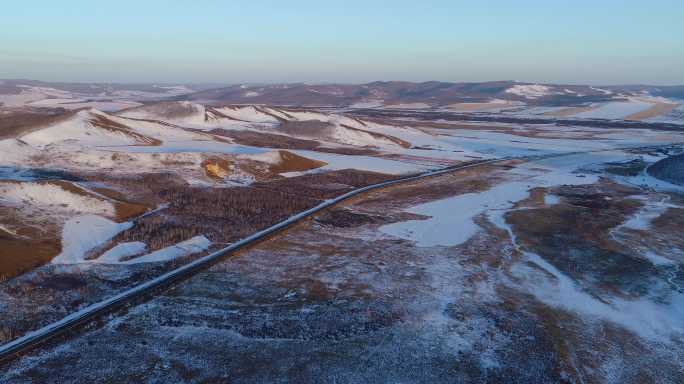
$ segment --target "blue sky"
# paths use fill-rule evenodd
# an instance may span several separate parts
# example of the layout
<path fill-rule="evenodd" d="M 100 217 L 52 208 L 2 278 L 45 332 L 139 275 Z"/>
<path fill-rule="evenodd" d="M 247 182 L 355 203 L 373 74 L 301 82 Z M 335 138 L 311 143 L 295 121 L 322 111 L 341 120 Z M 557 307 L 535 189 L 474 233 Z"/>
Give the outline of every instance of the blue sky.
<path fill-rule="evenodd" d="M 361 82 L 377 80 L 414 80 L 473 81 L 506 79 L 528 81 L 604 84 L 629 83 L 684 84 L 684 1 L 580 0 L 380 1 L 314 1 L 124 0 L 97 2 L 83 0 L 45 1 L 6 1 L 0 14 L 0 78 L 27 78 L 57 81 L 164 82 Z"/>

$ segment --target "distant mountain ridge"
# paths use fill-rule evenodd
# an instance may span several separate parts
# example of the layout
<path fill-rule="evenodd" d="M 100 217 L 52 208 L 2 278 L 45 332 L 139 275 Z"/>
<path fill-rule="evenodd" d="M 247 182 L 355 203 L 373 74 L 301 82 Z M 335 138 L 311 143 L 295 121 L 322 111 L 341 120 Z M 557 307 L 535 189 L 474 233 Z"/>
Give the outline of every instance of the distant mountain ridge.
<path fill-rule="evenodd" d="M 574 114 L 609 103 L 618 104 L 660 104 L 660 115 L 666 114 L 684 101 L 684 86 L 661 86 L 639 85 L 605 86 L 549 84 L 509 81 L 499 81 L 460 83 L 434 81 L 422 82 L 390 81 L 379 81 L 363 84 L 308 84 L 304 83 L 259 85 L 251 84 L 233 85 L 137 84 L 79 83 L 56 83 L 28 80 L 0 80 L 0 108 L 21 108 L 26 107 L 76 109 L 84 107 L 94 107 L 101 110 L 114 111 L 160 101 L 189 101 L 209 106 L 240 105 L 261 105 L 303 107 L 426 109 L 431 108 L 447 108 L 463 112 L 483 112 L 512 111 L 516 109 L 537 109 L 536 113 L 546 113 L 536 107 L 553 108 L 568 108 L 558 113 L 565 114 Z"/>
<path fill-rule="evenodd" d="M 204 102 L 243 104 L 267 104 L 274 105 L 356 107 L 371 106 L 400 106 L 408 104 L 423 104 L 414 107 L 441 107 L 453 104 L 466 103 L 516 102 L 535 105 L 569 106 L 608 101 L 631 97 L 660 97 L 684 99 L 684 86 L 650 86 L 646 85 L 604 86 L 542 84 L 507 81 L 500 81 L 469 83 L 455 83 L 434 81 L 418 83 L 398 81 L 377 82 L 363 84 L 325 84 L 321 85 L 301 84 L 249 85 L 236 85 L 201 91 L 175 97 L 179 100 L 190 100 Z"/>

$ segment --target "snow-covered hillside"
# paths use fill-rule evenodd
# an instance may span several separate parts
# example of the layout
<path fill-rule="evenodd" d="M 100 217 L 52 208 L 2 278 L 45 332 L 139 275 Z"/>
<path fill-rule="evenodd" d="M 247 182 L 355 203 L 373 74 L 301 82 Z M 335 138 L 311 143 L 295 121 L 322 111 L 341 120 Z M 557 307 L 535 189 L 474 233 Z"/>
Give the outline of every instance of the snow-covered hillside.
<path fill-rule="evenodd" d="M 508 156 L 521 156 L 603 150 L 617 145 L 630 146 L 678 140 L 681 134 L 673 132 L 665 135 L 649 130 L 622 131 L 548 124 L 529 125 L 451 122 L 444 120 L 426 122 L 410 116 L 417 111 L 392 110 L 397 117 L 369 117 L 340 110 L 246 105 L 211 106 L 185 101 L 148 103 L 112 114 L 89 107 L 58 114 L 34 123 L 14 127 L 0 142 L 0 208 L 12 213 L 1 224 L 5 234 L 27 231 L 39 221 L 49 222 L 48 235 L 62 240 L 67 223 L 72 227 L 77 217 L 95 216 L 101 218 L 103 227 L 119 228 L 116 237 L 131 229 L 121 224 L 164 205 L 167 197 L 153 194 L 166 183 L 181 188 L 227 188 L 348 170 L 389 175 L 415 173 L 464 162 Z M 636 114 L 665 101 L 659 99 L 641 98 L 595 106 L 585 112 L 592 118 L 617 118 L 608 111 Z M 96 249 L 105 259 L 118 262 L 134 256 L 130 252 L 143 248 L 133 240 L 119 248 L 108 239 L 97 242 L 103 249 Z M 538 87 L 515 89 L 528 98 L 555 91 Z M 521 102 L 509 103 L 498 99 L 490 104 L 519 108 Z M 81 260 L 85 251 L 72 251 L 66 259 Z M 146 198 L 131 203 L 129 196 Z"/>

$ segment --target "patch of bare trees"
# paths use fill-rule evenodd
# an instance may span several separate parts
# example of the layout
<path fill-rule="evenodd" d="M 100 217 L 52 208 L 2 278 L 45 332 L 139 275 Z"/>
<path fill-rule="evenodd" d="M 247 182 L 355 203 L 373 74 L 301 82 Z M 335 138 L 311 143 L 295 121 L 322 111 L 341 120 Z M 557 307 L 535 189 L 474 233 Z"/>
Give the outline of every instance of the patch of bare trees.
<path fill-rule="evenodd" d="M 349 170 L 307 175 L 300 177 L 253 184 L 247 187 L 225 188 L 205 188 L 174 185 L 158 191 L 158 199 L 168 203 L 169 207 L 157 214 L 138 219 L 135 226 L 119 235 L 113 242 L 138 241 L 146 242 L 152 251 L 170 246 L 198 235 L 205 235 L 215 242 L 231 242 L 247 236 L 318 204 L 324 199 L 335 197 L 353 188 L 383 181 L 389 178 L 387 175 Z"/>

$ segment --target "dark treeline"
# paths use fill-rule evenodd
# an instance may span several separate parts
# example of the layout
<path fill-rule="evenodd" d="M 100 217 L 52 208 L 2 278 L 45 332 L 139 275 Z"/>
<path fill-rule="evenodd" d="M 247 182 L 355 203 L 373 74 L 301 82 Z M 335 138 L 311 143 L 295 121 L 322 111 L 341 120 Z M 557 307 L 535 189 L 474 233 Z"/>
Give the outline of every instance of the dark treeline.
<path fill-rule="evenodd" d="M 5 113 L 0 115 L 0 140 L 5 139 L 18 137 L 24 134 L 28 133 L 37 128 L 58 121 L 61 117 L 69 115 L 62 108 L 54 110 L 49 110 L 37 109 L 33 111 L 20 111 Z"/>
<path fill-rule="evenodd" d="M 684 154 L 678 154 L 680 155 L 671 156 L 655 163 L 648 168 L 648 173 L 655 177 L 677 185 L 684 185 Z"/>
<path fill-rule="evenodd" d="M 382 174 L 345 170 L 343 171 L 307 175 L 299 177 L 259 183 L 244 187 L 226 188 L 203 188 L 184 185 L 175 185 L 157 191 L 159 201 L 167 202 L 170 206 L 157 214 L 138 219 L 135 226 L 116 237 L 112 242 L 141 241 L 147 243 L 151 251 L 169 246 L 198 235 L 204 235 L 214 242 L 233 242 L 316 205 L 324 199 L 332 198 L 354 188 L 386 180 L 390 177 Z"/>

